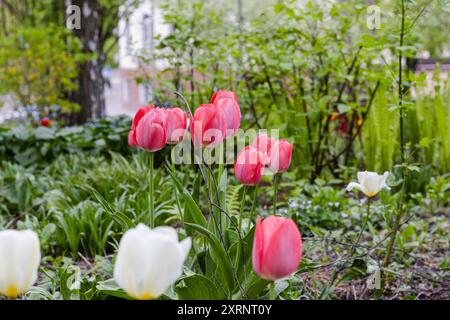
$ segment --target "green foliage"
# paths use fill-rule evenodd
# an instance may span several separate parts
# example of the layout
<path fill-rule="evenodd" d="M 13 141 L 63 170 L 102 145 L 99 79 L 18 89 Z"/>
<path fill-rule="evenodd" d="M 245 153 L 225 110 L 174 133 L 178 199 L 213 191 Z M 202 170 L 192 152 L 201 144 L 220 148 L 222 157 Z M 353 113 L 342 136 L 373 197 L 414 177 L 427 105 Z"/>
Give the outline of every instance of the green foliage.
<path fill-rule="evenodd" d="M 77 88 L 74 80 L 78 74 L 77 64 L 84 59 L 80 51 L 80 44 L 69 36 L 66 29 L 53 27 L 45 28 L 20 28 L 6 37 L 0 37 L 0 95 L 13 94 L 22 107 L 35 105 L 42 109 L 57 105 L 61 107 L 64 113 L 73 110 L 78 107 L 67 100 L 65 96 L 66 92 Z"/>
<path fill-rule="evenodd" d="M 5 127 L 0 127 L 0 160 L 12 160 L 25 166 L 36 165 L 40 165 L 44 166 L 63 153 L 73 153 L 86 152 L 92 154 L 106 155 L 111 151 L 117 151 L 125 154 L 129 152 L 127 139 L 130 123 L 130 119 L 126 117 L 113 119 L 94 121 L 79 127 L 51 128 L 43 127 L 33 128 L 29 126 L 21 124 L 15 125 L 11 123 L 11 128 Z"/>
<path fill-rule="evenodd" d="M 392 109 L 388 106 L 393 102 L 388 100 L 386 89 L 382 87 L 377 92 L 371 109 L 366 121 L 367 123 L 364 131 L 363 132 L 364 136 L 365 166 L 368 171 L 383 172 L 388 171 L 392 168 L 394 157 L 394 153 L 397 148 L 398 134 L 398 112 Z"/>

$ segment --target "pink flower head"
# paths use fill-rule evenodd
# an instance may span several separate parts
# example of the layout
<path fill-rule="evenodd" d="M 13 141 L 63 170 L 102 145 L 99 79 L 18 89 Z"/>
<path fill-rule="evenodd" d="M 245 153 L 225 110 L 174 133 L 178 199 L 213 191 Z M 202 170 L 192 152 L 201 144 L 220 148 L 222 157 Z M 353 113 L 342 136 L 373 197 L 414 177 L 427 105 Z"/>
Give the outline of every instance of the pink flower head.
<path fill-rule="evenodd" d="M 144 115 L 139 122 L 135 130 L 137 146 L 149 151 L 152 152 L 158 151 L 164 147 L 167 141 L 166 117 L 166 113 L 163 109 L 159 108 L 153 108 Z"/>
<path fill-rule="evenodd" d="M 269 160 L 267 164 L 271 171 L 275 173 L 287 171 L 290 165 L 292 156 L 293 146 L 292 144 L 285 140 L 277 140 L 272 142 L 269 152 Z"/>
<path fill-rule="evenodd" d="M 222 111 L 211 104 L 202 104 L 195 112 L 190 124 L 191 138 L 196 147 L 200 146 L 204 147 L 209 146 L 216 146 L 220 144 L 225 137 L 226 131 L 226 123 L 224 115 Z"/>
<path fill-rule="evenodd" d="M 220 90 L 213 94 L 211 100 L 211 104 L 213 104 L 224 113 L 226 124 L 227 129 L 226 136 L 230 136 L 236 133 L 240 126 L 241 118 L 241 114 L 240 107 L 237 100 L 237 97 L 234 92 Z"/>
<path fill-rule="evenodd" d="M 171 108 L 166 110 L 166 117 L 167 139 L 167 144 L 176 144 L 182 141 L 186 133 L 187 123 L 187 118 L 186 114 L 182 109 L 178 108 Z"/>
<path fill-rule="evenodd" d="M 276 216 L 270 216 L 262 221 L 258 216 L 256 224 L 254 240 L 253 244 L 252 261 L 254 270 L 261 278 L 272 281 L 283 278 L 290 275 L 296 271 L 302 256 L 302 243 L 300 231 L 294 221 L 290 219 Z"/>
<path fill-rule="evenodd" d="M 269 154 L 272 143 L 275 141 L 270 138 L 265 134 L 259 134 L 253 141 L 252 146 L 256 148 L 263 154 L 264 158 L 264 163 L 266 166 L 269 162 Z"/>
<path fill-rule="evenodd" d="M 133 119 L 132 123 L 132 127 L 129 133 L 128 138 L 128 144 L 133 147 L 137 146 L 136 134 L 136 130 L 137 126 L 144 115 L 154 108 L 155 108 L 154 105 L 148 105 L 150 106 L 141 107 L 136 113 Z"/>
<path fill-rule="evenodd" d="M 251 146 L 247 146 L 239 152 L 234 166 L 234 170 L 236 178 L 242 183 L 246 185 L 256 185 L 261 179 L 264 166 L 263 158 L 263 154 L 255 148 Z"/>

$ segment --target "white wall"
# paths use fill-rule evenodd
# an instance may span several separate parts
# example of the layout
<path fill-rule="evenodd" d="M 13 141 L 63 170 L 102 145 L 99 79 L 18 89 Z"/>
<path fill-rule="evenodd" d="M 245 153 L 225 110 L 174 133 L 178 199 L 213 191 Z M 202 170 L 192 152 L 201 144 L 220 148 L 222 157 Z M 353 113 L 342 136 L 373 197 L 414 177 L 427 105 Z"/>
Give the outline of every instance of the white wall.
<path fill-rule="evenodd" d="M 151 54 L 154 43 L 154 38 L 158 35 L 165 36 L 169 34 L 170 30 L 169 26 L 163 24 L 162 11 L 153 5 L 153 0 L 142 0 L 140 5 L 132 13 L 127 19 L 122 19 L 119 23 L 119 53 L 118 60 L 120 68 L 129 69 L 137 69 L 139 66 L 138 60 L 133 56 L 140 55 L 149 56 Z"/>

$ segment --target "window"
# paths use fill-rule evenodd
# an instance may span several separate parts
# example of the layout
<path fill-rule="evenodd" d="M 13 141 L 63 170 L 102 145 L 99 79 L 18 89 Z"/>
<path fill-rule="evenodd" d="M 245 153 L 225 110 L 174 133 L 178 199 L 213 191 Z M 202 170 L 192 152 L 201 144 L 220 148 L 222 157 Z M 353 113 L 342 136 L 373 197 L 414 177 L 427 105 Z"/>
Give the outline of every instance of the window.
<path fill-rule="evenodd" d="M 129 102 L 131 98 L 131 95 L 132 81 L 128 79 L 124 79 L 122 82 L 122 98 L 124 102 Z"/>
<path fill-rule="evenodd" d="M 147 49 L 151 48 L 152 40 L 153 42 L 152 25 L 152 19 L 149 14 L 145 14 L 143 17 L 142 24 L 142 47 L 143 49 Z"/>
<path fill-rule="evenodd" d="M 143 84 L 139 85 L 139 103 L 143 105 L 145 105 L 149 103 L 152 99 L 152 91 L 150 86 L 146 84 Z"/>

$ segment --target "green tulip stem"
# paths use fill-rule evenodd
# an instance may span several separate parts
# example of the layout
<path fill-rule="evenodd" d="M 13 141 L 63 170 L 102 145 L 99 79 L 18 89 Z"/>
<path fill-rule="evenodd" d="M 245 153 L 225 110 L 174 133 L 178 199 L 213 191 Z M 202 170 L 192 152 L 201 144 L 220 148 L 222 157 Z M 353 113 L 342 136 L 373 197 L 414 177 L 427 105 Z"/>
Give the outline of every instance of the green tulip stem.
<path fill-rule="evenodd" d="M 154 153 L 150 151 L 149 156 L 149 170 L 150 174 L 149 181 L 149 211 L 150 227 L 153 228 L 154 226 Z"/>
<path fill-rule="evenodd" d="M 241 203 L 240 208 L 238 224 L 238 231 L 239 235 L 242 235 L 242 221 L 243 213 L 245 205 L 245 200 L 248 187 L 249 186 L 245 185 L 244 186 Z M 235 262 L 236 267 L 238 267 L 239 259 L 241 258 L 242 252 L 242 243 L 239 245 L 238 245 Z"/>
<path fill-rule="evenodd" d="M 253 220 L 254 213 L 256 204 L 258 189 L 258 185 L 255 185 L 254 190 L 252 204 L 250 212 L 249 222 L 248 226 L 248 230 L 247 232 L 248 234 L 251 230 L 251 224 Z"/>
<path fill-rule="evenodd" d="M 277 205 L 277 201 L 278 187 L 279 181 L 281 176 L 280 175 L 276 173 L 275 175 L 274 173 L 273 183 L 274 181 L 274 186 L 273 203 L 273 215 L 277 214 L 276 213 Z"/>
<path fill-rule="evenodd" d="M 182 211 L 178 193 L 178 190 L 175 186 L 174 191 L 176 200 L 177 208 L 179 212 L 182 222 L 184 222 L 184 217 Z M 175 178 L 176 175 L 175 158 L 175 147 L 173 147 L 171 151 L 171 168 L 172 174 Z"/>
<path fill-rule="evenodd" d="M 240 233 L 242 234 L 241 230 L 242 228 L 242 221 L 243 213 L 245 205 L 245 200 L 248 188 L 247 184 L 246 186 L 245 184 L 244 186 L 241 203 L 240 209 L 239 216 L 238 228 Z"/>
<path fill-rule="evenodd" d="M 269 284 L 269 300 L 275 300 L 276 296 L 275 291 L 275 281 L 271 281 Z"/>
<path fill-rule="evenodd" d="M 367 208 L 365 221 L 359 233 L 355 243 L 353 245 L 351 251 L 351 255 L 353 255 L 359 243 L 363 233 L 365 230 L 368 223 L 369 218 L 370 214 L 370 208 L 371 198 L 367 198 Z"/>

